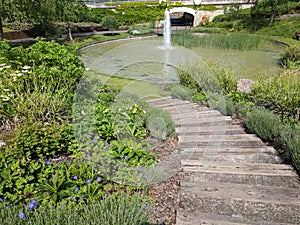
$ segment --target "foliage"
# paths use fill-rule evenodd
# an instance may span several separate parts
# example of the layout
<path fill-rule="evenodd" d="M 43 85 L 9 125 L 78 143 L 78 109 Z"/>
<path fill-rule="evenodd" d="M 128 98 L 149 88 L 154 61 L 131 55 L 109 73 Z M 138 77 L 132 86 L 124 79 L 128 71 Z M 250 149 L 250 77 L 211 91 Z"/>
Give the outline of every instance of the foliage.
<path fill-rule="evenodd" d="M 217 102 L 216 107 L 221 113 L 227 116 L 230 116 L 234 114 L 235 112 L 235 107 L 234 102 L 230 99 L 225 99 L 222 101 Z"/>
<path fill-rule="evenodd" d="M 266 18 L 264 17 L 269 17 L 269 26 L 271 26 L 276 16 L 279 15 L 283 14 L 289 11 L 288 6 L 289 6 L 288 1 L 289 0 L 264 0 L 260 1 L 256 1 L 254 7 L 251 8 L 251 13 L 252 17 L 261 17 Z"/>
<path fill-rule="evenodd" d="M 118 28 L 119 27 L 119 23 L 118 22 L 114 16 L 106 16 L 102 18 L 101 23 L 102 26 L 110 30 L 114 30 Z"/>
<path fill-rule="evenodd" d="M 184 100 L 191 100 L 191 96 L 193 95 L 193 91 L 190 89 L 184 86 L 176 85 L 178 86 L 173 87 L 171 90 L 171 96 L 174 98 L 176 98 Z"/>
<path fill-rule="evenodd" d="M 112 92 L 109 88 L 103 87 L 100 93 L 99 99 L 96 107 L 97 121 L 97 128 L 99 136 L 102 140 L 108 143 L 108 149 L 111 157 L 120 160 L 126 159 L 130 166 L 147 165 L 155 164 L 155 155 L 151 154 L 145 149 L 144 149 L 147 144 L 145 140 L 147 135 L 147 131 L 144 126 L 144 118 L 145 111 L 142 105 L 139 105 L 137 101 L 134 97 L 125 94 L 118 99 L 116 99 L 116 93 Z"/>
<path fill-rule="evenodd" d="M 192 48 L 202 46 L 207 46 L 215 48 L 229 49 L 242 50 L 240 51 L 257 49 L 260 45 L 262 41 L 262 38 L 256 35 L 252 35 L 244 33 L 229 33 L 225 35 L 216 33 L 208 35 L 201 35 L 203 36 L 195 35 L 190 32 L 181 32 L 176 35 L 173 35 L 172 38 L 173 43 L 189 48 Z"/>
<path fill-rule="evenodd" d="M 300 95 L 299 97 L 300 89 L 300 82 L 299 71 L 295 70 L 285 70 L 273 75 L 269 77 L 264 77 L 257 81 L 252 89 L 250 96 L 252 101 L 257 105 L 262 105 L 278 114 L 282 117 L 292 117 L 297 120 L 299 120 L 299 115 Z"/>
<path fill-rule="evenodd" d="M 121 26 L 130 26 L 134 24 L 140 24 L 154 21 L 163 20 L 165 7 L 155 2 L 151 2 L 151 4 L 144 2 L 120 2 L 111 4 L 116 7 L 113 9 L 92 9 L 93 16 L 95 21 L 93 22 L 100 21 L 104 17 L 110 15 L 115 17 L 119 22 Z"/>
<path fill-rule="evenodd" d="M 0 107 L 2 124 L 13 124 L 27 119 L 46 122 L 54 118 L 59 118 L 62 120 L 67 120 L 71 106 L 72 95 L 75 90 L 77 83 L 83 74 L 83 64 L 78 58 L 76 53 L 71 51 L 55 42 L 45 42 L 41 40 L 25 49 L 22 46 L 13 48 L 6 42 L 2 43 L 0 47 L 1 77 L 0 83 L 1 91 Z"/>
<path fill-rule="evenodd" d="M 113 195 L 101 201 L 92 201 L 85 205 L 76 204 L 76 207 L 72 207 L 63 205 L 55 206 L 42 206 L 31 211 L 28 207 L 21 208 L 17 206 L 11 206 L 7 207 L 5 201 L 0 203 L 0 219 L 3 225 L 16 224 L 16 225 L 23 224 L 31 224 L 48 225 L 52 224 L 61 225 L 85 225 L 89 220 L 89 224 L 97 225 L 96 224 L 124 225 L 130 225 L 134 224 L 139 225 L 149 223 L 149 214 L 146 203 L 137 195 L 130 196 L 125 194 L 123 195 Z"/>
<path fill-rule="evenodd" d="M 281 54 L 281 59 L 284 65 L 289 68 L 300 68 L 300 46 L 293 46 L 285 49 Z"/>
<path fill-rule="evenodd" d="M 281 121 L 279 117 L 271 112 L 263 108 L 254 108 L 253 112 L 248 113 L 247 117 L 244 123 L 246 127 L 249 132 L 257 134 L 260 138 L 266 141 L 272 142 L 275 138 L 279 137 L 281 128 Z"/>
<path fill-rule="evenodd" d="M 299 172 L 300 170 L 300 128 L 298 123 L 298 126 L 291 126 L 285 129 L 284 132 L 282 132 L 281 136 L 286 147 L 286 150 L 284 155 L 286 160 L 292 163 Z"/>
<path fill-rule="evenodd" d="M 165 137 L 169 137 L 175 135 L 175 125 L 169 113 L 159 108 L 148 106 L 144 118 L 147 129 L 150 131 L 151 135 L 161 140 L 165 138 Z"/>

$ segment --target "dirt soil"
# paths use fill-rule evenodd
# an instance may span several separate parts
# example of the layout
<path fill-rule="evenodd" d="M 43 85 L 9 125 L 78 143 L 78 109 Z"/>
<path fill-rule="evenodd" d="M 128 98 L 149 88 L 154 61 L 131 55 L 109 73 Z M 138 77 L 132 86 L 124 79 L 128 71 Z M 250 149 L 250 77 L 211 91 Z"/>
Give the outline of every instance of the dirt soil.
<path fill-rule="evenodd" d="M 179 198 L 180 190 L 180 178 L 178 173 L 180 169 L 180 163 L 178 155 L 176 152 L 178 142 L 177 138 L 167 138 L 153 149 L 153 153 L 157 154 L 159 163 L 164 167 L 173 167 L 168 171 L 172 171 L 166 179 L 162 182 L 155 184 L 150 191 L 149 194 L 154 199 L 154 204 L 151 210 L 151 213 L 156 224 L 161 225 L 174 225 L 176 221 L 176 209 L 178 209 L 180 200 Z"/>

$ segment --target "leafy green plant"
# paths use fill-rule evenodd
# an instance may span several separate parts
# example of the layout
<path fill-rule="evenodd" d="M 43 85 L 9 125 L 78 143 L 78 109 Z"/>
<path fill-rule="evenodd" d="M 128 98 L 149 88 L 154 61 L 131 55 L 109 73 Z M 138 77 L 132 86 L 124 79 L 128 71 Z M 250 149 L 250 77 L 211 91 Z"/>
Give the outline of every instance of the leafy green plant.
<path fill-rule="evenodd" d="M 289 68 L 299 68 L 300 66 L 300 47 L 298 46 L 293 46 L 285 49 L 281 54 L 281 59 L 284 65 Z"/>
<path fill-rule="evenodd" d="M 286 160 L 292 163 L 297 170 L 300 171 L 300 127 L 296 125 L 295 127 L 292 126 L 284 130 L 281 134 L 281 136 L 286 146 L 286 150 L 284 154 Z"/>
<path fill-rule="evenodd" d="M 299 106 L 300 104 L 300 78 L 297 70 L 285 70 L 275 74 L 272 74 L 272 76 L 263 77 L 253 85 L 255 86 L 252 89 L 250 94 L 251 100 L 257 105 L 263 105 L 281 116 L 282 118 L 287 117 L 292 117 L 297 120 L 300 116 Z"/>
<path fill-rule="evenodd" d="M 171 96 L 174 98 L 176 98 L 184 100 L 191 100 L 191 98 L 193 94 L 192 90 L 187 87 L 178 85 L 178 86 L 173 87 L 171 90 Z"/>
<path fill-rule="evenodd" d="M 126 194 L 121 195 L 112 195 L 103 200 L 92 201 L 85 205 L 81 205 L 79 204 L 74 207 L 67 206 L 62 204 L 57 206 L 52 205 L 42 206 L 32 211 L 27 206 L 23 208 L 16 206 L 7 207 L 5 201 L 0 203 L 0 219 L 3 225 L 16 224 L 16 225 L 27 224 L 49 225 L 53 224 L 62 225 L 85 225 L 89 220 L 89 224 L 96 225 L 96 224 L 125 225 L 133 225 L 131 224 L 141 225 L 150 222 L 150 218 L 148 208 L 148 203 L 136 195 L 130 196 Z"/>
<path fill-rule="evenodd" d="M 269 142 L 273 142 L 275 139 L 279 137 L 281 128 L 281 121 L 279 117 L 271 112 L 263 108 L 258 108 L 254 107 L 254 110 L 249 113 L 248 114 L 246 119 L 244 123 L 248 131 L 256 134 L 262 139 Z"/>
<path fill-rule="evenodd" d="M 235 113 L 235 109 L 234 102 L 232 100 L 228 99 L 224 99 L 223 101 L 219 101 L 216 105 L 216 108 L 223 114 L 227 116 L 230 116 L 234 114 Z"/>
<path fill-rule="evenodd" d="M 159 108 L 149 106 L 148 108 L 147 106 L 146 114 L 144 115 L 144 119 L 147 129 L 150 131 L 151 135 L 159 139 L 164 139 L 165 137 L 169 137 L 174 135 L 175 133 L 175 125 L 169 113 Z"/>

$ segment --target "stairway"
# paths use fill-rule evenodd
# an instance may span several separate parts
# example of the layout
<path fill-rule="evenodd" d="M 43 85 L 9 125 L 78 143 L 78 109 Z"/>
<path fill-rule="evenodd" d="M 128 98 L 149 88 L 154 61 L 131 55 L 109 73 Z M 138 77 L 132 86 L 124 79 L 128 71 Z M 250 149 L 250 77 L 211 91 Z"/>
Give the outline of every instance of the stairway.
<path fill-rule="evenodd" d="M 300 185 L 298 175 L 290 165 L 283 164 L 275 149 L 264 144 L 256 135 L 246 133 L 240 125 L 232 125 L 230 117 L 222 115 L 219 111 L 199 106 L 193 103 L 169 97 L 165 97 L 147 101 L 151 104 L 168 111 L 174 120 L 179 142 L 179 149 L 182 169 L 181 176 L 180 210 L 177 208 L 176 225 L 185 225 L 216 224 L 220 225 L 239 224 L 300 224 Z"/>

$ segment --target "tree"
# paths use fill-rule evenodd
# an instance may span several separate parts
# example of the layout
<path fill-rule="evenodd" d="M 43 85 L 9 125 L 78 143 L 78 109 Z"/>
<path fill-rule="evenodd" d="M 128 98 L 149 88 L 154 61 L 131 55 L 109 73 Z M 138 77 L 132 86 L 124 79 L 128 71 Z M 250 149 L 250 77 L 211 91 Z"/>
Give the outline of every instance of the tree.
<path fill-rule="evenodd" d="M 119 28 L 119 24 L 115 17 L 113 16 L 106 16 L 102 18 L 101 25 L 106 28 L 110 30 L 114 30 Z"/>
<path fill-rule="evenodd" d="M 256 1 L 254 6 L 251 8 L 251 12 L 252 16 L 265 16 L 269 17 L 269 26 L 271 26 L 276 16 L 281 14 L 286 11 L 287 11 L 288 7 L 288 0 L 264 0 L 260 1 Z"/>

